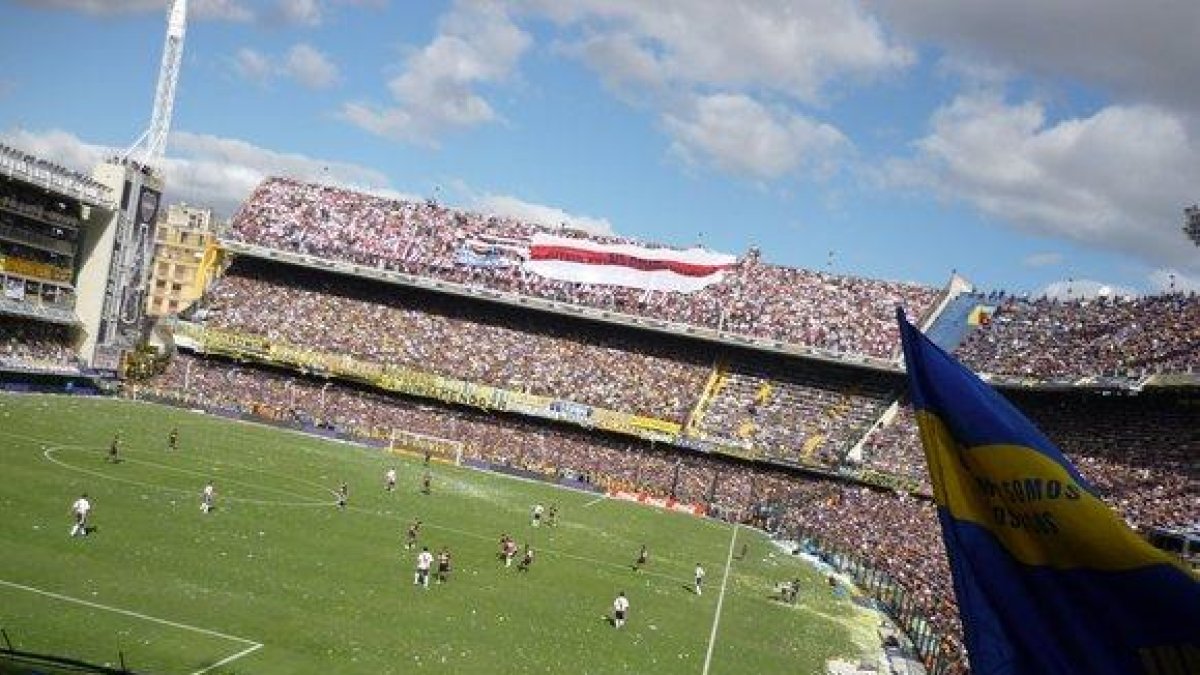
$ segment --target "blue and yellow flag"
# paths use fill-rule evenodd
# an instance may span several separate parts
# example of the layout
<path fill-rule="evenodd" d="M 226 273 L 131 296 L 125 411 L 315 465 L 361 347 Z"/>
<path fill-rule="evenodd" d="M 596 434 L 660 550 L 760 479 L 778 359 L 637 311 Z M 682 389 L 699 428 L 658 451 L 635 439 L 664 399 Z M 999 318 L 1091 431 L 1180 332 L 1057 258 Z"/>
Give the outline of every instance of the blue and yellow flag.
<path fill-rule="evenodd" d="M 1151 546 L 1122 522 L 1056 447 L 1008 401 L 920 333 L 898 312 L 911 397 L 926 455 L 973 675 L 1200 675 L 1200 582 L 1181 562 Z"/>

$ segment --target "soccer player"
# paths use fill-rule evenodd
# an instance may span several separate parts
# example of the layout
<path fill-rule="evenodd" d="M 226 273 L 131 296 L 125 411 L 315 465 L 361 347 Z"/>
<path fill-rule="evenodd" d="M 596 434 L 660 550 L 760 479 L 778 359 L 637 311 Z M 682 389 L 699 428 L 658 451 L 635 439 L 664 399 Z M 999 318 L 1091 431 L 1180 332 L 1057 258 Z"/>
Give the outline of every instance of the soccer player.
<path fill-rule="evenodd" d="M 202 493 L 202 500 L 201 509 L 203 513 L 208 514 L 215 506 L 215 490 L 213 485 L 210 480 L 204 487 Z"/>
<path fill-rule="evenodd" d="M 417 541 L 420 528 L 422 524 L 419 519 L 415 519 L 410 525 L 406 534 L 406 550 L 410 550 L 415 547 Z"/>
<path fill-rule="evenodd" d="M 424 466 L 428 467 L 430 465 L 431 457 L 431 451 L 428 449 L 424 449 Z"/>
<path fill-rule="evenodd" d="M 537 528 L 540 524 L 544 509 L 542 504 L 538 503 L 533 506 L 531 517 L 531 525 Z"/>
<path fill-rule="evenodd" d="M 648 562 L 648 550 L 645 544 L 642 544 L 637 559 L 633 566 L 635 571 L 640 570 L 642 566 L 646 565 Z"/>
<path fill-rule="evenodd" d="M 613 603 L 613 626 L 618 629 L 624 625 L 626 618 L 626 614 L 629 607 L 629 602 L 622 590 Z"/>
<path fill-rule="evenodd" d="M 417 564 L 416 573 L 414 577 L 414 585 L 421 585 L 428 589 L 429 581 L 429 574 L 430 568 L 433 562 L 433 556 L 429 551 L 427 547 L 424 547 L 417 557 Z"/>
<path fill-rule="evenodd" d="M 694 571 L 695 579 L 694 589 L 696 595 L 702 595 L 702 585 L 705 574 L 705 570 L 700 563 L 697 563 Z"/>
<path fill-rule="evenodd" d="M 534 550 L 527 544 L 525 547 L 523 558 L 518 565 L 517 570 L 520 572 L 527 572 L 533 561 L 534 555 Z"/>
<path fill-rule="evenodd" d="M 179 433 L 177 427 L 173 427 L 168 436 L 168 450 L 174 451 L 178 449 L 178 441 Z"/>
<path fill-rule="evenodd" d="M 336 505 L 343 510 L 347 505 L 348 501 L 348 484 L 343 481 L 336 492 Z"/>
<path fill-rule="evenodd" d="M 422 494 L 427 495 L 431 495 L 431 477 L 430 472 L 426 471 L 423 476 L 422 481 L 422 485 L 421 490 Z"/>
<path fill-rule="evenodd" d="M 119 430 L 114 436 L 110 444 L 107 459 L 108 463 L 118 463 L 121 461 L 118 454 L 121 443 L 121 436 Z"/>
<path fill-rule="evenodd" d="M 397 474 L 395 468 L 389 468 L 385 474 L 385 491 L 391 492 L 395 490 L 397 479 Z"/>
<path fill-rule="evenodd" d="M 517 550 L 517 545 L 513 539 L 506 536 L 502 544 L 505 563 L 506 568 L 511 567 L 512 561 Z"/>
<path fill-rule="evenodd" d="M 557 523 L 558 509 L 557 504 L 552 504 L 548 510 L 547 519 L 547 525 L 551 527 L 556 527 Z"/>
<path fill-rule="evenodd" d="M 85 492 L 71 505 L 71 512 L 75 521 L 69 536 L 74 537 L 80 534 L 87 536 L 88 532 L 87 520 L 92 507 Z"/>
<path fill-rule="evenodd" d="M 440 584 L 447 582 L 451 569 L 451 555 L 448 547 L 443 547 L 437 557 L 437 583 Z"/>

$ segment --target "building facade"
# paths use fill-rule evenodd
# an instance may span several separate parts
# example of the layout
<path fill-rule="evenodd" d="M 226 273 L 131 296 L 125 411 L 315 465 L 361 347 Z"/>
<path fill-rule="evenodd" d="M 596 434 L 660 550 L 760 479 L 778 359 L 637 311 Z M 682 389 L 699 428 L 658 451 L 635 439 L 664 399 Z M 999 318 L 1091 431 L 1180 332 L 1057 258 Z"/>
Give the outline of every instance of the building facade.
<path fill-rule="evenodd" d="M 168 209 L 165 217 L 159 221 L 156 229 L 153 260 L 146 307 L 147 315 L 154 317 L 173 315 L 187 308 L 203 294 L 209 281 L 217 253 L 215 245 L 217 223 L 210 209 L 181 204 L 173 204 Z"/>

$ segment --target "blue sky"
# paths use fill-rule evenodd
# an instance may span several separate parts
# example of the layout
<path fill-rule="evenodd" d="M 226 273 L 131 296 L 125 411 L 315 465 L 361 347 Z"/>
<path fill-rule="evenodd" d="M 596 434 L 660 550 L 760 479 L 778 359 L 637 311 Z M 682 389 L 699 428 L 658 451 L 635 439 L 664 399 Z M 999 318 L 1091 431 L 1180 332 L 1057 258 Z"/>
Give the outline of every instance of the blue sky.
<path fill-rule="evenodd" d="M 1142 7 L 1122 0 L 1014 0 L 1004 3 L 818 0 L 719 2 L 700 0 L 544 0 L 420 2 L 393 0 L 193 0 L 166 168 L 171 196 L 230 212 L 263 175 L 286 174 L 558 222 L 566 220 L 641 238 L 739 253 L 756 244 L 772 262 L 941 285 L 954 268 L 982 287 L 1034 292 L 1071 278 L 1077 294 L 1089 281 L 1139 291 L 1200 287 L 1200 252 L 1180 233 L 1183 206 L 1200 201 L 1200 46 L 1200 5 L 1168 1 Z M 82 167 L 136 139 L 148 122 L 165 26 L 165 0 L 0 0 L 0 140 Z"/>

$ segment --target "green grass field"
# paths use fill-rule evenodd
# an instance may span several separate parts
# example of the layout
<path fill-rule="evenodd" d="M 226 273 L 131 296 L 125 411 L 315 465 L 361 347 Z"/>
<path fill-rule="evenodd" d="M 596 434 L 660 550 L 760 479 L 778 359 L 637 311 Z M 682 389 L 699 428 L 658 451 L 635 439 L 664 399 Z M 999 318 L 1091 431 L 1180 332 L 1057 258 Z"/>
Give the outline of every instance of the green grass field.
<path fill-rule="evenodd" d="M 759 532 L 531 482 L 445 465 L 435 465 L 432 496 L 419 494 L 420 460 L 145 403 L 0 394 L 0 623 L 16 649 L 116 666 L 120 652 L 130 670 L 151 673 L 533 673 L 703 673 L 711 643 L 710 673 L 823 673 L 827 659 L 876 653 L 875 616 L 828 592 L 815 570 L 775 549 Z M 424 521 L 420 545 L 453 550 L 454 568 L 449 584 L 414 587 L 415 551 L 404 550 L 404 530 L 414 517 Z M 539 554 L 527 575 L 505 567 L 496 557 L 501 532 L 533 545 Z M 70 538 L 69 506 L 84 491 L 94 504 L 91 536 Z M 772 599 L 774 583 L 798 576 L 807 582 L 799 604 L 790 607 Z M 559 506 L 559 526 L 530 528 L 529 508 L 537 502 Z M 612 600 L 623 589 L 632 603 L 628 625 L 617 631 L 607 621 Z M 217 511 L 203 515 L 198 494 L 210 478 L 218 490 Z M 104 462 L 109 441 L 118 429 L 123 433 L 123 463 Z M 699 561 L 709 571 L 704 594 L 690 592 L 692 568 Z M 344 480 L 352 489 L 349 508 L 336 509 L 330 490 Z M 384 492 L 382 474 L 391 465 L 400 471 L 399 490 Z M 643 572 L 630 569 L 642 542 L 650 548 L 650 563 Z M 167 452 L 165 439 L 173 425 L 180 429 L 180 451 Z M 746 542 L 750 555 L 732 557 L 723 594 L 731 543 L 735 552 Z"/>

